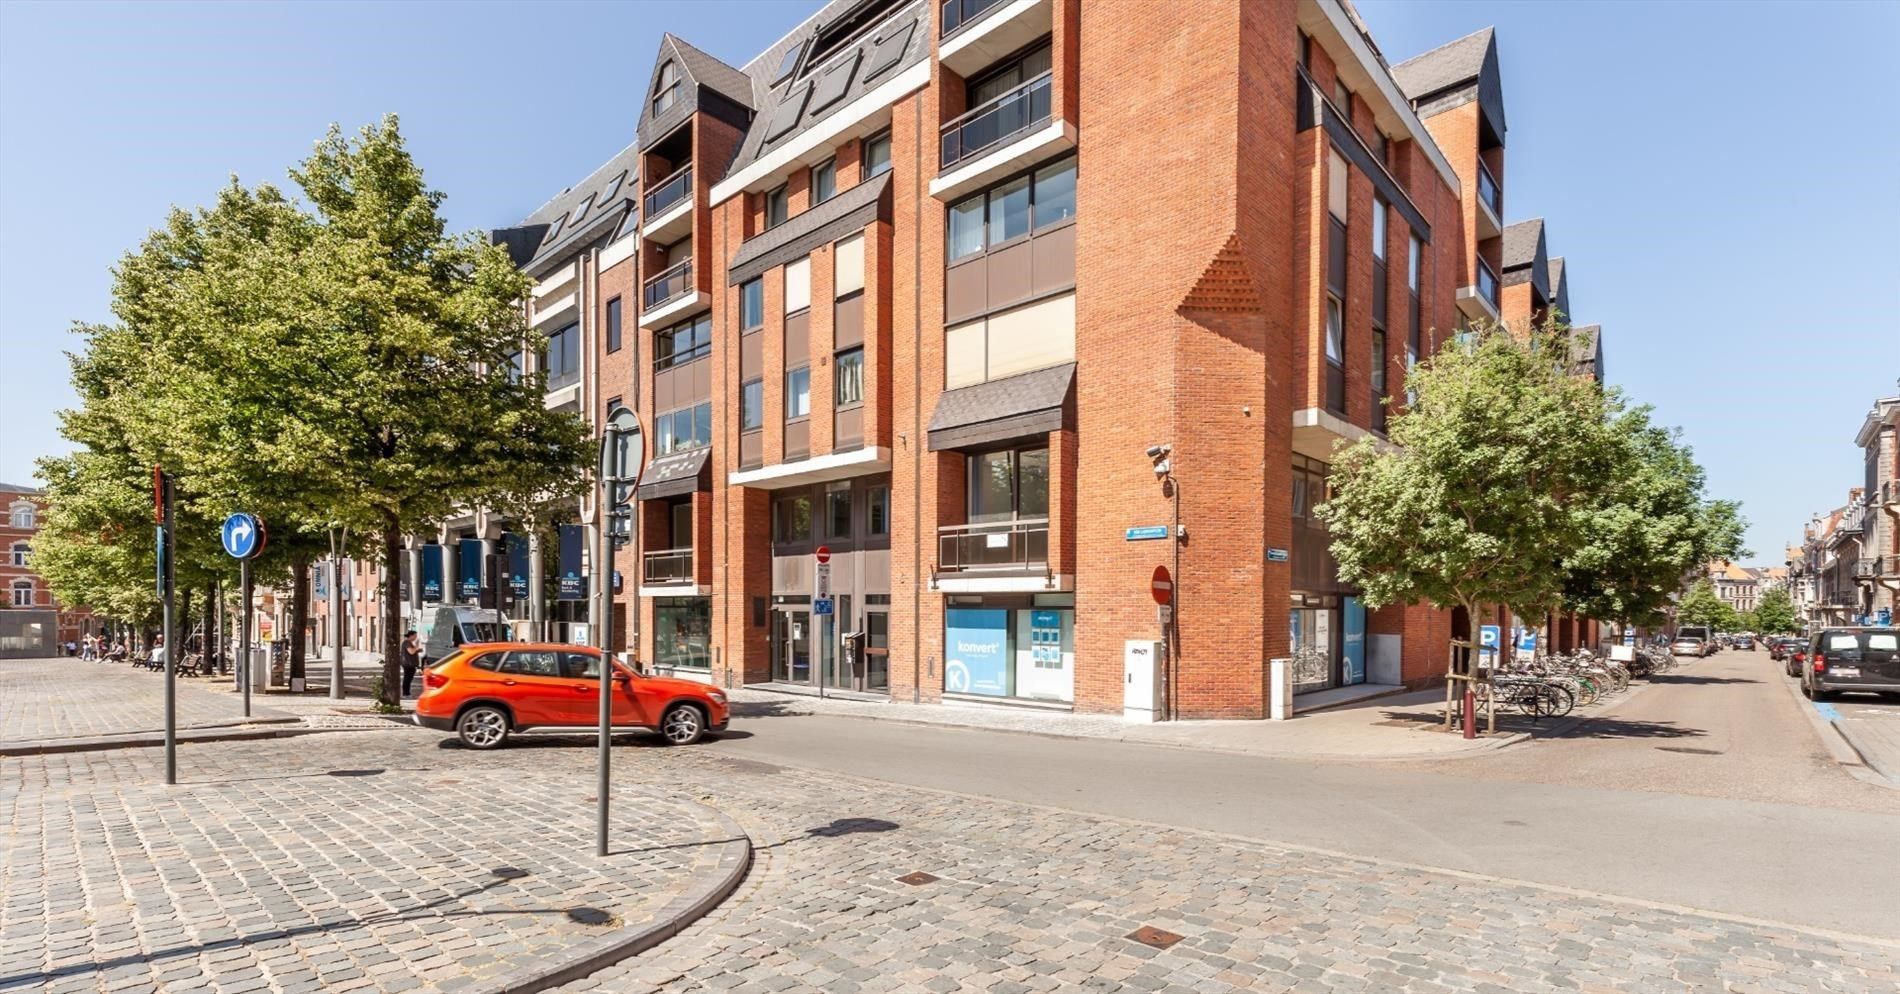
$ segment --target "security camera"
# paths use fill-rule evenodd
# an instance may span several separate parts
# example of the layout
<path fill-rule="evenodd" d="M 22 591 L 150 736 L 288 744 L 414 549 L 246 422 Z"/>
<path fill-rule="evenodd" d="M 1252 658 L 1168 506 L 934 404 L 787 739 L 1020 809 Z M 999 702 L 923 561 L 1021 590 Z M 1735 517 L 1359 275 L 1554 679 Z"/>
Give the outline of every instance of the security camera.
<path fill-rule="evenodd" d="M 1154 445 L 1147 448 L 1146 453 L 1150 459 L 1157 459 L 1171 453 L 1172 448 L 1171 444 L 1164 444 L 1162 445 Z"/>
<path fill-rule="evenodd" d="M 1165 477 L 1170 472 L 1171 468 L 1170 460 L 1162 459 L 1154 464 L 1154 471 L 1157 477 Z"/>

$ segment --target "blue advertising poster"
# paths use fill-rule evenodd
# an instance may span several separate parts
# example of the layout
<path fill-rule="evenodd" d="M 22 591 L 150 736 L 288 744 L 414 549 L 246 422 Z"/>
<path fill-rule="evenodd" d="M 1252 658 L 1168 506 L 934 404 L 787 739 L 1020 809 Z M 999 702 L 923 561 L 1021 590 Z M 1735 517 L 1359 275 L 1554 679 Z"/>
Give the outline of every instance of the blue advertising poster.
<path fill-rule="evenodd" d="M 481 595 L 482 585 L 482 571 L 484 556 L 483 542 L 479 539 L 466 538 L 459 541 L 459 553 L 458 598 L 465 601 L 478 599 Z"/>
<path fill-rule="evenodd" d="M 1060 612 L 1052 610 L 1032 610 L 1031 615 L 1031 656 L 1033 665 L 1046 668 L 1059 668 L 1062 664 L 1062 621 Z"/>
<path fill-rule="evenodd" d="M 443 598 L 443 547 L 438 544 L 430 543 L 422 547 L 422 598 L 424 602 L 440 602 Z"/>
<path fill-rule="evenodd" d="M 558 587 L 557 600 L 584 600 L 584 586 L 582 580 L 582 549 L 584 542 L 584 530 L 581 524 L 564 524 L 559 527 Z"/>
<path fill-rule="evenodd" d="M 528 542 L 524 536 L 511 533 L 504 533 L 504 540 L 507 552 L 508 570 L 508 583 L 517 599 L 526 599 L 528 592 L 528 580 L 530 569 Z"/>
<path fill-rule="evenodd" d="M 1343 654 L 1344 666 L 1343 682 L 1348 685 L 1364 683 L 1366 678 L 1366 650 L 1365 609 L 1362 601 L 1355 597 L 1345 597 L 1343 601 L 1344 619 Z"/>
<path fill-rule="evenodd" d="M 1008 646 L 1009 611 L 1002 609 L 948 609 L 946 613 L 946 641 L 945 690 L 949 692 L 996 696 L 1010 696 Z"/>

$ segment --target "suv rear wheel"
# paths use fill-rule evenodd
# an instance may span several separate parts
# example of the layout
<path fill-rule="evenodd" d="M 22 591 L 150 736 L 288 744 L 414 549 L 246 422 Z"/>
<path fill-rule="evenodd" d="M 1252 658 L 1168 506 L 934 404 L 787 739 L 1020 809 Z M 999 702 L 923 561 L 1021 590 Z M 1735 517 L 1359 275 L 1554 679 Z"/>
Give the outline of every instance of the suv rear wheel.
<path fill-rule="evenodd" d="M 492 705 L 479 705 L 468 709 L 459 716 L 456 727 L 459 739 L 470 748 L 485 750 L 497 748 L 505 742 L 510 732 L 510 719 L 504 710 Z"/>

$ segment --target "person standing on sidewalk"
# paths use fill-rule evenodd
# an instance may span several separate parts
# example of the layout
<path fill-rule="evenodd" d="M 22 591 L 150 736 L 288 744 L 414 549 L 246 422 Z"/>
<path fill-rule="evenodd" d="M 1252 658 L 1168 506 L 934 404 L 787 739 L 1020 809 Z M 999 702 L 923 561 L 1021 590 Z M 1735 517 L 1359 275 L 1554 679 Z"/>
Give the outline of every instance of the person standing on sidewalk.
<path fill-rule="evenodd" d="M 414 677 L 422 662 L 422 646 L 415 630 L 411 629 L 405 633 L 401 646 L 402 691 L 404 697 L 411 696 Z"/>

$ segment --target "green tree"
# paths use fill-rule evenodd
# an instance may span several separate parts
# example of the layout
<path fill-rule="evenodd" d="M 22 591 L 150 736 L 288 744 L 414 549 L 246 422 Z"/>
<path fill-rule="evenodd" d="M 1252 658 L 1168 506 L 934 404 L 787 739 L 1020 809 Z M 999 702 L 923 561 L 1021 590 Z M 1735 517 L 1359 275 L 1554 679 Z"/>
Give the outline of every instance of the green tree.
<path fill-rule="evenodd" d="M 1606 421 L 1603 394 L 1595 382 L 1569 374 L 1567 329 L 1555 324 L 1533 330 L 1525 341 L 1492 326 L 1469 332 L 1414 369 L 1408 380 L 1417 402 L 1389 422 L 1390 445 L 1373 438 L 1362 439 L 1337 454 L 1332 472 L 1336 495 L 1318 510 L 1329 528 L 1341 579 L 1361 587 L 1369 606 L 1426 601 L 1441 607 L 1463 606 L 1476 619 L 1483 604 L 1502 603 L 1523 617 L 1542 617 L 1563 602 L 1565 574 L 1560 566 L 1575 553 L 1604 478 L 1616 463 L 1617 444 Z"/>
<path fill-rule="evenodd" d="M 1783 587 L 1774 587 L 1763 594 L 1759 600 L 1755 611 L 1757 631 L 1763 633 L 1780 633 L 1797 631 L 1799 622 L 1790 594 Z"/>
<path fill-rule="evenodd" d="M 1678 625 L 1699 625 L 1708 626 L 1713 630 L 1726 630 L 1734 618 L 1733 609 L 1717 597 L 1709 580 L 1705 579 L 1697 580 L 1682 597 L 1677 606 L 1676 617 Z"/>

